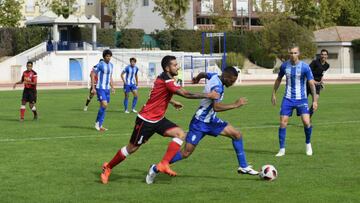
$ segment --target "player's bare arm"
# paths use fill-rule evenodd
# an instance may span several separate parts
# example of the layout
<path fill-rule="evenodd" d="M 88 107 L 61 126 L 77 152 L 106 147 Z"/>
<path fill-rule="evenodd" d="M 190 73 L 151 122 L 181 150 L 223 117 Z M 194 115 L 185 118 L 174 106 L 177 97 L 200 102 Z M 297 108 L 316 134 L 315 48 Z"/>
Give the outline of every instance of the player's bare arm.
<path fill-rule="evenodd" d="M 138 74 L 136 72 L 135 78 L 136 82 L 136 86 L 138 86 Z"/>
<path fill-rule="evenodd" d="M 121 77 L 124 85 L 126 85 L 126 83 L 124 77 L 125 73 L 124 70 L 121 74 Z"/>
<path fill-rule="evenodd" d="M 316 93 L 315 80 L 310 80 L 308 81 L 310 88 L 313 101 L 313 107 L 314 111 L 316 111 L 318 107 L 317 101 L 317 97 L 315 95 Z"/>
<path fill-rule="evenodd" d="M 15 83 L 14 82 L 13 89 L 15 89 L 17 84 L 22 84 L 24 82 L 21 80 L 19 81 Z"/>
<path fill-rule="evenodd" d="M 195 84 L 199 83 L 200 80 L 207 77 L 206 73 L 204 72 L 199 73 L 196 77 L 195 76 L 192 80 L 192 83 Z"/>
<path fill-rule="evenodd" d="M 183 104 L 182 104 L 179 102 L 172 99 L 171 101 L 170 99 L 170 104 L 172 104 L 176 110 L 181 110 L 183 108 Z"/>
<path fill-rule="evenodd" d="M 181 88 L 182 89 L 179 89 L 175 92 L 176 94 L 185 98 L 192 99 L 201 99 L 206 98 L 213 99 L 217 99 L 221 96 L 215 91 L 211 91 L 210 93 L 193 93 Z"/>
<path fill-rule="evenodd" d="M 114 82 L 112 77 L 110 77 L 110 85 L 112 93 L 115 94 Z"/>
<path fill-rule="evenodd" d="M 215 112 L 220 112 L 229 110 L 241 107 L 242 106 L 246 105 L 248 100 L 245 98 L 242 97 L 238 99 L 233 103 L 229 104 L 225 104 L 220 102 L 213 102 L 213 108 Z"/>
<path fill-rule="evenodd" d="M 281 77 L 278 77 L 275 81 L 273 89 L 271 101 L 273 105 L 276 105 L 276 93 L 281 83 L 282 79 Z"/>

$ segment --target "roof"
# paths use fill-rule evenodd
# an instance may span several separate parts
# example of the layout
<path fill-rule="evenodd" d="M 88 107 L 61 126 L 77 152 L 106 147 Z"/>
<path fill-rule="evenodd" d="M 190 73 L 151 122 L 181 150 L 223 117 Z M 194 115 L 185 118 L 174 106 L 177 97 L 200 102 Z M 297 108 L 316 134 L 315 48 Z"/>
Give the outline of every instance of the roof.
<path fill-rule="evenodd" d="M 330 27 L 314 31 L 315 41 L 318 42 L 351 42 L 351 41 L 356 39 L 360 39 L 360 27 L 346 26 L 332 26 L 334 27 Z"/>
<path fill-rule="evenodd" d="M 38 16 L 32 19 L 25 22 L 26 25 L 46 25 L 50 26 L 54 24 L 65 25 L 84 24 L 99 24 L 100 20 L 93 15 L 89 18 L 84 15 L 80 16 L 71 15 L 70 14 L 68 18 L 64 18 L 62 15 L 58 16 L 53 12 L 52 11 L 48 11 L 39 16 Z"/>

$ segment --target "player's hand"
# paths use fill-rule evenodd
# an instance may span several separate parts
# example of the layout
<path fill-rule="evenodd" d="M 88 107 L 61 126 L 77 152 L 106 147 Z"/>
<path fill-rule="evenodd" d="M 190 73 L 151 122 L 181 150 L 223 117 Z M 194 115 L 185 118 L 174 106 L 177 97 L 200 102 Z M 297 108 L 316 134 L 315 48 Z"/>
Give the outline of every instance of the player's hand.
<path fill-rule="evenodd" d="M 91 93 L 95 95 L 96 93 L 96 88 L 92 88 L 92 89 Z"/>
<path fill-rule="evenodd" d="M 236 107 L 240 107 L 247 104 L 248 100 L 246 98 L 242 97 L 243 98 L 240 98 L 237 100 L 235 102 Z"/>
<path fill-rule="evenodd" d="M 114 93 L 115 95 L 115 88 L 112 87 L 111 90 L 113 95 Z"/>
<path fill-rule="evenodd" d="M 198 84 L 200 80 L 199 80 L 195 77 L 193 78 L 192 79 L 192 83 L 194 84 Z"/>
<path fill-rule="evenodd" d="M 271 101 L 274 106 L 276 105 L 276 95 L 272 94 L 272 96 Z"/>
<path fill-rule="evenodd" d="M 181 110 L 183 108 L 183 104 L 181 104 L 181 103 L 176 101 L 172 101 L 172 104 L 176 110 Z"/>
<path fill-rule="evenodd" d="M 214 99 L 215 100 L 220 98 L 220 94 L 218 93 L 214 90 L 209 93 L 207 94 L 209 95 L 207 95 L 209 99 Z"/>
<path fill-rule="evenodd" d="M 313 111 L 316 111 L 318 107 L 318 103 L 314 101 L 312 104 L 313 108 Z"/>

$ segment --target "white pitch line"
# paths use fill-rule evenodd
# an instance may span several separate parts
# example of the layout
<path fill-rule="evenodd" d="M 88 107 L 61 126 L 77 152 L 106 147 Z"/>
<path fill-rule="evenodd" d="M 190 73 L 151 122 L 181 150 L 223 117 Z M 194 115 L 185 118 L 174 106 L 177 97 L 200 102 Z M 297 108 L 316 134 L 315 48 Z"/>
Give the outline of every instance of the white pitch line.
<path fill-rule="evenodd" d="M 12 142 L 31 141 L 54 140 L 61 139 L 67 139 L 88 138 L 94 138 L 118 136 L 127 135 L 131 135 L 131 133 L 124 134 L 114 134 L 100 133 L 96 135 L 72 136 L 68 136 L 48 137 L 44 137 L 24 138 L 10 138 L 0 139 L 0 143 L 3 142 Z M 354 120 L 350 121 L 345 121 L 331 122 L 315 123 L 314 126 L 327 126 L 335 124 L 351 124 L 360 123 L 360 120 Z M 280 126 L 278 125 L 260 125 L 258 126 L 248 126 L 240 127 L 240 129 L 253 129 L 272 128 L 277 128 Z M 292 125 L 288 127 L 295 126 L 303 126 L 301 125 Z"/>

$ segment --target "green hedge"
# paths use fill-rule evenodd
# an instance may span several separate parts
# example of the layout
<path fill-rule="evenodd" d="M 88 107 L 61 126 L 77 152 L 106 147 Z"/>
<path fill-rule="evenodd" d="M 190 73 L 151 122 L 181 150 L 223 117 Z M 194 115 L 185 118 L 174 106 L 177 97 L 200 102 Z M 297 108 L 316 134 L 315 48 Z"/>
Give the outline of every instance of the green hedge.
<path fill-rule="evenodd" d="M 171 50 L 172 34 L 169 30 L 161 30 L 163 31 L 156 30 L 155 32 L 151 33 L 151 36 L 156 40 L 158 44 L 160 49 L 163 50 Z"/>
<path fill-rule="evenodd" d="M 273 55 L 269 54 L 264 51 L 265 50 L 260 48 L 256 50 L 256 51 L 249 55 L 249 60 L 253 63 L 257 65 L 262 67 L 271 69 L 274 68 L 274 67 L 276 63 L 276 57 Z"/>
<path fill-rule="evenodd" d="M 142 46 L 143 41 L 143 37 L 145 33 L 144 30 L 140 29 L 125 29 L 121 31 L 116 33 L 116 47 L 123 48 L 141 48 Z"/>
<path fill-rule="evenodd" d="M 241 69 L 243 68 L 245 59 L 244 55 L 240 53 L 230 52 L 231 53 L 227 53 L 226 61 L 226 65 L 229 66 L 235 66 Z M 217 64 L 220 67 L 222 67 L 222 61 L 218 61 Z"/>
<path fill-rule="evenodd" d="M 0 57 L 5 56 L 9 56 L 13 55 L 13 36 L 14 30 L 13 32 L 11 28 L 1 28 L 0 31 Z"/>

